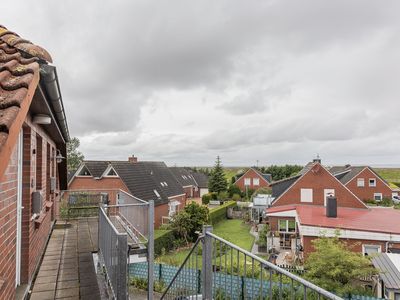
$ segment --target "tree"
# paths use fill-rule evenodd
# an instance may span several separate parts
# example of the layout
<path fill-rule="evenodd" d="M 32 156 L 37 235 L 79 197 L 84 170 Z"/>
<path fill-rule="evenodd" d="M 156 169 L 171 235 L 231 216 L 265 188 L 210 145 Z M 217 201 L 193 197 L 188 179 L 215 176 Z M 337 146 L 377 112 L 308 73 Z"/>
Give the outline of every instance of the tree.
<path fill-rule="evenodd" d="M 313 241 L 314 252 L 310 254 L 306 262 L 305 266 L 307 270 L 306 278 L 321 287 L 334 293 L 344 296 L 352 293 L 361 294 L 366 292 L 358 281 L 362 277 L 377 274 L 377 270 L 372 267 L 369 259 L 361 254 L 351 251 L 345 242 L 340 241 L 338 235 L 332 238 L 324 237 L 319 238 Z"/>
<path fill-rule="evenodd" d="M 73 136 L 67 144 L 67 163 L 68 171 L 76 170 L 84 159 L 84 155 L 78 150 L 80 143 L 79 139 Z"/>
<path fill-rule="evenodd" d="M 197 236 L 196 232 L 201 231 L 203 225 L 207 223 L 209 218 L 209 211 L 207 207 L 201 206 L 194 202 L 192 202 L 184 207 L 184 209 L 177 213 L 173 218 L 171 223 L 171 227 L 174 231 L 177 236 L 183 238 L 187 244 L 196 240 Z"/>
<path fill-rule="evenodd" d="M 220 158 L 218 155 L 217 158 L 215 165 L 211 171 L 209 178 L 208 187 L 210 192 L 216 192 L 218 193 L 222 191 L 226 191 L 227 189 L 227 181 L 225 177 Z"/>

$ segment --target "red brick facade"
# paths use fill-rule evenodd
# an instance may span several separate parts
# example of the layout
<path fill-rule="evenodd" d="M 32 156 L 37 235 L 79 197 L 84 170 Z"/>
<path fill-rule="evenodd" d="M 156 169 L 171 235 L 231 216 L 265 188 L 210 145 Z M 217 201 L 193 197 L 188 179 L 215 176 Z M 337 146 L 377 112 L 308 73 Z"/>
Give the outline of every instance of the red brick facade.
<path fill-rule="evenodd" d="M 246 188 L 255 190 L 261 188 L 269 187 L 269 184 L 267 180 L 258 172 L 252 168 L 250 168 L 247 172 L 240 177 L 235 183 L 242 191 L 246 191 Z"/>
<path fill-rule="evenodd" d="M 122 180 L 123 179 L 117 178 L 103 177 L 100 179 L 95 179 L 91 176 L 75 176 L 70 183 L 68 189 L 72 191 L 74 190 L 95 191 L 104 191 L 108 193 L 110 202 L 111 205 L 115 205 L 118 190 L 122 190 L 130 194 L 130 192 Z M 155 206 L 155 228 L 158 228 L 162 223 L 162 216 L 168 216 L 169 208 L 168 203 L 164 204 Z M 179 210 L 183 208 L 186 204 L 186 196 L 182 195 L 170 199 L 170 201 L 176 200 L 180 202 L 181 204 L 178 209 Z"/>
<path fill-rule="evenodd" d="M 50 177 L 57 177 L 57 164 L 55 160 L 56 146 L 46 133 L 39 126 L 32 124 L 28 114 L 22 129 L 23 134 L 22 161 L 22 203 L 21 234 L 21 261 L 20 280 L 21 284 L 30 284 L 38 266 L 53 224 L 55 213 L 55 203 L 59 198 L 59 190 L 50 191 Z M 0 273 L 7 278 L 0 278 L 4 283 L 0 291 L 1 299 L 11 299 L 15 297 L 16 273 L 16 243 L 17 213 L 18 169 L 18 142 L 14 149 L 6 171 L 0 181 L 0 267 Z M 33 221 L 32 204 L 32 193 L 36 191 L 40 191 L 43 196 L 43 205 L 41 213 Z"/>
<path fill-rule="evenodd" d="M 395 243 L 388 245 L 385 241 L 368 240 L 352 239 L 348 239 L 340 238 L 341 241 L 345 242 L 348 248 L 349 249 L 353 251 L 358 253 L 362 253 L 363 249 L 363 245 L 376 245 L 381 247 L 381 252 L 386 252 L 386 247 L 389 246 L 392 248 L 400 249 L 400 245 L 399 243 Z M 302 239 L 302 243 L 304 250 L 304 256 L 306 259 L 308 255 L 315 250 L 313 247 L 312 241 L 318 238 L 319 237 L 303 236 Z"/>
<path fill-rule="evenodd" d="M 387 198 L 392 199 L 392 189 L 378 176 L 369 168 L 366 168 L 360 172 L 360 173 L 347 183 L 346 182 L 346 186 L 358 197 L 363 201 L 368 200 L 374 199 L 374 193 L 378 193 L 382 194 L 382 198 Z M 364 180 L 364 186 L 362 187 L 357 186 L 357 182 L 359 178 Z M 369 179 L 375 179 L 375 186 L 370 186 Z"/>
<path fill-rule="evenodd" d="M 333 189 L 337 200 L 338 206 L 344 207 L 361 208 L 367 208 L 360 199 L 359 199 L 321 165 L 316 163 L 308 172 L 301 177 L 287 190 L 274 201 L 273 206 L 278 206 L 295 204 L 310 205 L 315 205 L 324 206 L 325 190 Z M 312 189 L 312 202 L 301 202 L 301 189 Z"/>
<path fill-rule="evenodd" d="M 17 161 L 17 146 L 15 146 L 7 168 L 0 180 L 0 254 L 0 273 L 2 277 L 0 280 L 4 281 L 3 286 L 0 282 L 0 299 L 13 299 L 15 291 L 16 265 L 16 238 L 17 210 L 17 168 L 18 170 Z"/>

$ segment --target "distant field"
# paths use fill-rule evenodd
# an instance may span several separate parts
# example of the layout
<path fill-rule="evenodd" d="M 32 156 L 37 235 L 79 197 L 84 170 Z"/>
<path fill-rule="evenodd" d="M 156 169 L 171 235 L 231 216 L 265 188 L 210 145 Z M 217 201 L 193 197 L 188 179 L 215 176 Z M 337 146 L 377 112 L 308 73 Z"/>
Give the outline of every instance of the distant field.
<path fill-rule="evenodd" d="M 225 168 L 224 166 L 224 170 L 225 176 L 226 178 L 229 183 L 231 182 L 231 178 L 236 175 L 238 171 L 245 170 L 247 170 L 247 167 L 237 167 L 231 168 L 227 167 Z"/>
<path fill-rule="evenodd" d="M 375 171 L 383 178 L 387 181 L 389 182 L 393 182 L 400 183 L 400 168 L 374 168 Z"/>

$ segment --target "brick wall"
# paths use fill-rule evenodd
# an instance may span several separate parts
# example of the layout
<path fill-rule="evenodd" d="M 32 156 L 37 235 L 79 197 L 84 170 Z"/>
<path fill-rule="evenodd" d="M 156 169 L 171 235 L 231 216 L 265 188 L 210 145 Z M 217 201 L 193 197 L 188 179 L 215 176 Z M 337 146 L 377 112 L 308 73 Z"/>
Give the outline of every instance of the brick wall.
<path fill-rule="evenodd" d="M 369 240 L 351 239 L 346 239 L 340 238 L 340 240 L 345 242 L 349 249 L 353 251 L 358 253 L 362 253 L 362 245 L 377 245 L 381 246 L 381 250 L 382 252 L 386 252 L 386 242 L 382 241 Z M 318 238 L 316 237 L 304 236 L 302 239 L 304 250 L 304 256 L 305 258 L 312 252 L 316 250 L 313 248 L 312 241 Z M 400 244 L 398 243 L 392 245 L 392 248 L 396 248 L 398 249 L 400 248 Z"/>
<path fill-rule="evenodd" d="M 16 272 L 15 268 L 16 264 L 16 217 L 17 213 L 16 209 L 17 205 L 17 179 L 18 164 L 17 160 L 18 148 L 19 147 L 15 146 L 5 172 L 0 181 L 0 281 L 4 281 L 3 285 L 0 289 L 0 299 L 15 299 L 15 282 Z"/>
<path fill-rule="evenodd" d="M 374 193 L 382 193 L 383 198 L 387 198 L 392 199 L 392 192 L 391 188 L 368 168 L 366 168 L 358 175 L 346 184 L 349 189 L 362 200 L 367 200 L 374 199 Z M 364 178 L 364 187 L 357 187 L 357 178 Z M 369 187 L 369 179 L 376 178 L 376 187 Z"/>
<path fill-rule="evenodd" d="M 325 169 L 321 165 L 317 164 L 307 173 L 302 177 L 291 187 L 274 202 L 273 206 L 278 206 L 294 204 L 311 205 L 315 205 L 324 206 L 324 189 L 334 189 L 337 200 L 338 206 L 345 207 L 362 208 L 366 208 L 365 205 L 340 182 L 335 178 Z M 313 189 L 313 203 L 301 202 L 301 189 L 304 188 Z"/>
<path fill-rule="evenodd" d="M 92 190 L 102 192 L 100 191 L 109 192 L 109 200 L 111 205 L 116 205 L 116 196 L 117 190 L 122 190 L 128 193 L 131 193 L 126 186 L 120 178 L 116 178 L 104 177 L 100 179 L 95 179 L 92 177 L 87 177 L 79 176 L 74 178 L 68 187 L 68 190 L 83 190 L 87 191 Z M 114 190 L 114 192 L 111 191 Z"/>
<path fill-rule="evenodd" d="M 247 187 L 250 189 L 254 189 L 254 190 L 265 187 L 269 187 L 269 185 L 267 181 L 255 171 L 253 169 L 249 169 L 245 174 L 238 179 L 235 183 L 242 191 L 246 191 L 245 182 L 245 178 L 251 179 L 250 180 L 250 185 Z M 254 185 L 253 179 L 255 178 L 259 179 L 259 185 Z"/>
<path fill-rule="evenodd" d="M 154 224 L 155 228 L 158 228 L 161 224 L 162 226 L 162 217 L 165 216 L 167 217 L 169 213 L 169 207 L 168 203 L 164 203 L 166 204 L 163 204 L 155 206 L 155 217 Z M 174 201 L 175 200 L 180 202 L 181 204 L 177 207 L 177 211 L 179 211 L 183 209 L 186 204 L 186 196 L 184 195 L 180 196 L 178 196 L 171 199 L 170 200 L 170 201 Z"/>

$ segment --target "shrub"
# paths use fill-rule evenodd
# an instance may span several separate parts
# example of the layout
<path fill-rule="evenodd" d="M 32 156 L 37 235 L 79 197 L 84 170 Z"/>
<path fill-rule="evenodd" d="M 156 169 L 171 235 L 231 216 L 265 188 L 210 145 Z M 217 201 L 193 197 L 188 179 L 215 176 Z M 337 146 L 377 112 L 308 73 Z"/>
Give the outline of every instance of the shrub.
<path fill-rule="evenodd" d="M 259 232 L 259 238 L 257 242 L 257 244 L 261 247 L 267 247 L 267 237 L 269 230 L 269 226 L 265 224 Z"/>
<path fill-rule="evenodd" d="M 226 219 L 227 214 L 227 210 L 229 207 L 233 207 L 236 206 L 236 202 L 234 201 L 227 201 L 222 205 L 214 209 L 210 210 L 209 217 L 210 224 L 214 225 L 216 224 L 220 221 L 224 219 Z"/>
<path fill-rule="evenodd" d="M 210 193 L 211 197 L 211 200 L 218 200 L 218 193 L 214 192 L 212 192 Z"/>
<path fill-rule="evenodd" d="M 229 197 L 231 197 L 235 194 L 237 194 L 241 196 L 242 196 L 242 192 L 240 188 L 236 185 L 232 184 L 233 185 L 230 185 L 228 189 Z"/>
<path fill-rule="evenodd" d="M 390 207 L 394 205 L 392 204 L 394 204 L 392 200 L 388 198 L 383 198 L 382 201 L 379 202 L 379 205 L 381 206 Z"/>
<path fill-rule="evenodd" d="M 374 199 L 367 199 L 369 200 L 365 200 L 365 202 L 366 204 L 374 206 L 378 204 L 377 203 Z"/>
<path fill-rule="evenodd" d="M 240 201 L 241 200 L 241 196 L 240 195 L 235 193 L 235 194 L 232 195 L 232 200 L 235 201 Z"/>
<path fill-rule="evenodd" d="M 202 197 L 202 204 L 205 205 L 209 204 L 209 203 L 212 198 L 210 194 L 204 194 Z"/>
<path fill-rule="evenodd" d="M 180 238 L 185 240 L 186 243 L 192 242 L 196 240 L 197 236 L 196 232 L 202 230 L 202 226 L 208 222 L 209 216 L 209 211 L 207 207 L 201 206 L 194 202 L 184 207 L 184 209 L 177 213 L 174 217 L 171 223 L 171 227 L 174 231 L 175 235 Z"/>
<path fill-rule="evenodd" d="M 218 196 L 218 200 L 224 201 L 228 199 L 229 196 L 228 193 L 229 192 L 223 191 L 219 193 Z"/>
<path fill-rule="evenodd" d="M 155 235 L 154 244 L 154 251 L 155 255 L 160 255 L 164 252 L 167 252 L 173 249 L 174 245 L 174 241 L 175 239 L 174 234 L 172 230 L 157 230 Z"/>

